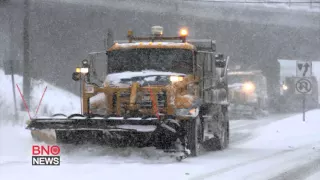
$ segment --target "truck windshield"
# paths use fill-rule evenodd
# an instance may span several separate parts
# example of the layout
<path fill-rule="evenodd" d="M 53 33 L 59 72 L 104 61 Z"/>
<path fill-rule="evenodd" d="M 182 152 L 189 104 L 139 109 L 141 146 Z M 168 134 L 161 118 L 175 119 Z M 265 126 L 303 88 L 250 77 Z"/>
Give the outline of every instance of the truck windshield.
<path fill-rule="evenodd" d="M 172 72 L 183 73 L 187 74 L 192 73 L 193 69 L 193 53 L 191 50 L 181 49 L 167 49 L 163 48 L 159 49 L 153 48 L 146 48 L 142 49 L 132 49 L 118 50 L 112 51 L 108 53 L 108 73 L 112 73 L 128 71 L 136 71 L 151 70 Z"/>

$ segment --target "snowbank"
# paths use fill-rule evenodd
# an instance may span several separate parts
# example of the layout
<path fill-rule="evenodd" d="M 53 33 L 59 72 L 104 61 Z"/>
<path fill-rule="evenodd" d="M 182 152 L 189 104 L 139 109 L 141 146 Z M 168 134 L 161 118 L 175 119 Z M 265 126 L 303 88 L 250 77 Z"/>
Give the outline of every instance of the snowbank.
<path fill-rule="evenodd" d="M 26 130 L 22 127 L 12 126 L 0 126 L 0 166 L 6 162 L 30 162 L 31 148 L 33 143 L 34 143 L 31 137 L 30 133 L 31 132 Z"/>
<path fill-rule="evenodd" d="M 314 144 L 316 142 L 320 142 L 320 110 L 314 110 L 306 113 L 306 120 L 304 123 L 302 119 L 302 114 L 300 114 L 287 118 L 283 120 L 272 123 L 267 126 L 260 128 L 255 131 L 257 135 L 256 138 L 241 145 L 241 147 L 251 148 L 274 149 L 288 149 L 295 148 L 299 146 L 310 145 Z"/>
<path fill-rule="evenodd" d="M 319 180 L 320 178 L 320 171 L 316 173 L 305 179 L 306 180 Z"/>
<path fill-rule="evenodd" d="M 71 114 L 80 112 L 80 98 L 73 94 L 67 91 L 58 88 L 46 82 L 42 81 L 32 81 L 31 85 L 33 89 L 31 96 L 32 100 L 31 103 L 31 107 L 29 107 L 31 116 L 35 115 L 36 110 L 46 86 L 47 86 L 47 89 L 38 112 L 38 115 L 48 115 L 58 113 Z M 4 75 L 4 70 L 0 69 L 0 118 L 2 122 L 12 119 L 14 114 L 14 105 L 12 85 L 11 80 L 11 76 Z M 26 111 L 22 103 L 22 99 L 18 90 L 15 85 L 16 98 L 17 102 L 17 107 L 19 111 Z M 23 79 L 21 76 L 15 75 L 15 82 L 19 87 L 22 92 L 23 90 Z"/>

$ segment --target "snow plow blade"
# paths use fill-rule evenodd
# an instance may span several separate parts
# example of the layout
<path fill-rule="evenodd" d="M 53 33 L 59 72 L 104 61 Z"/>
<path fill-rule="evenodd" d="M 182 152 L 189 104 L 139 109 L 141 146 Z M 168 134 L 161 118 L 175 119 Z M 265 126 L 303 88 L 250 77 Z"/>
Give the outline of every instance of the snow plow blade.
<path fill-rule="evenodd" d="M 185 146 L 185 142 L 181 141 L 179 145 L 173 144 L 179 139 L 181 139 L 180 134 L 182 132 L 181 128 L 171 121 L 160 120 L 156 117 L 149 116 L 144 118 L 134 117 L 127 118 L 123 117 L 97 117 L 78 115 L 72 115 L 68 117 L 51 117 L 30 119 L 26 128 L 27 129 L 31 130 L 31 134 L 34 140 L 47 143 L 70 144 L 77 144 L 90 143 L 104 145 L 109 145 L 113 147 L 144 147 L 153 146 L 158 149 L 162 149 L 166 152 L 175 152 L 176 158 L 179 161 L 189 156 L 190 152 Z"/>
<path fill-rule="evenodd" d="M 155 126 L 160 125 L 160 121 L 156 118 L 135 118 L 113 117 L 92 117 L 94 118 L 86 117 L 73 117 L 71 118 L 39 118 L 30 120 L 27 125 L 26 129 L 35 130 L 43 130 L 47 129 L 58 130 L 98 130 L 117 129 L 117 126 L 124 125 L 142 125 L 146 126 L 151 125 Z"/>

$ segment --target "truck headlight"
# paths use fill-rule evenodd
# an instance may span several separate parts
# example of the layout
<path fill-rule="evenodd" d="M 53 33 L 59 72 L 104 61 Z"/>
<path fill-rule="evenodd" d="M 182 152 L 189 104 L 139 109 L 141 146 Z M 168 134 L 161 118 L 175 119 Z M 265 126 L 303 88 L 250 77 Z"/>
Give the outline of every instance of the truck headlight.
<path fill-rule="evenodd" d="M 89 72 L 89 68 L 83 67 L 85 68 L 81 68 L 77 67 L 76 70 L 77 73 L 87 74 Z"/>
<path fill-rule="evenodd" d="M 183 76 L 170 76 L 170 81 L 173 82 L 178 82 L 183 80 Z"/>
<path fill-rule="evenodd" d="M 248 93 L 252 93 L 255 89 L 256 88 L 254 84 L 251 82 L 248 82 L 244 83 L 242 88 L 244 92 Z"/>
<path fill-rule="evenodd" d="M 80 72 L 84 74 L 87 74 L 89 72 L 89 68 L 81 68 Z"/>
<path fill-rule="evenodd" d="M 197 108 L 193 108 L 189 109 L 176 109 L 175 113 L 177 117 L 178 116 L 191 117 L 197 117 L 199 113 L 199 109 Z"/>
<path fill-rule="evenodd" d="M 287 89 L 288 91 L 288 86 L 284 84 L 282 85 L 282 89 L 286 91 Z"/>

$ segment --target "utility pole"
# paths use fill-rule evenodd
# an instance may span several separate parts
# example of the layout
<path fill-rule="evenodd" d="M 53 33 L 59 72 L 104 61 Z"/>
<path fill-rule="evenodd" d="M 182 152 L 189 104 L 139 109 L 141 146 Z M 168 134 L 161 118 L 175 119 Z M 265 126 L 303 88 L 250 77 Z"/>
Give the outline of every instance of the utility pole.
<path fill-rule="evenodd" d="M 30 80 L 31 82 L 31 76 L 30 71 L 31 73 L 30 58 L 30 50 L 29 31 L 30 11 L 29 9 L 30 5 L 30 1 L 28 0 L 24 0 L 24 12 L 23 31 L 23 52 L 24 50 L 23 59 L 23 92 L 25 99 L 26 103 L 30 108 L 30 97 L 31 85 Z"/>
<path fill-rule="evenodd" d="M 9 15 L 9 21 L 10 37 L 10 41 L 9 59 L 11 67 L 10 66 L 11 70 L 12 90 L 13 92 L 14 108 L 14 112 L 15 122 L 19 121 L 18 120 L 17 107 L 16 101 L 15 84 L 14 74 L 15 74 L 14 64 L 18 64 L 13 62 L 17 62 L 17 58 L 15 49 L 13 37 L 14 37 L 14 31 L 13 24 L 14 22 L 12 16 L 14 15 Z M 17 68 L 16 66 L 15 68 Z"/>

